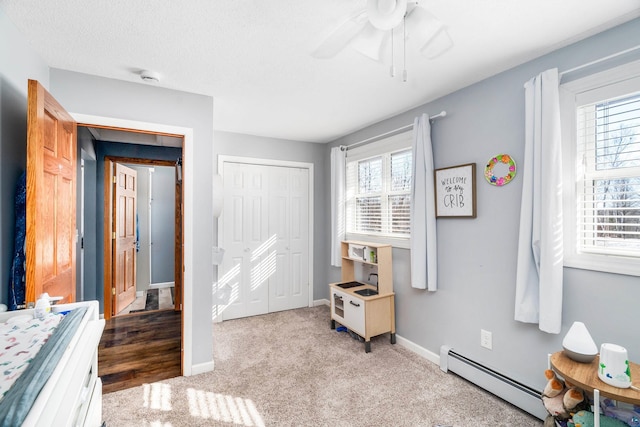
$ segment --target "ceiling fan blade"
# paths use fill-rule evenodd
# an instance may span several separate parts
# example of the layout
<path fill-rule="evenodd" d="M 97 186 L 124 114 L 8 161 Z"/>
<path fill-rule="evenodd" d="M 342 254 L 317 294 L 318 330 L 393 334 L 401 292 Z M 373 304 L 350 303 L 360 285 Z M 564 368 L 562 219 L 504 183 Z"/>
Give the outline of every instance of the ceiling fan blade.
<path fill-rule="evenodd" d="M 452 47 L 453 42 L 448 33 L 444 24 L 433 15 L 421 7 L 418 6 L 409 11 L 406 19 L 407 29 L 407 41 L 417 46 L 420 50 L 421 54 L 430 59 L 432 59 L 442 54 Z"/>
<path fill-rule="evenodd" d="M 420 53 L 429 59 L 433 59 L 441 55 L 447 51 L 453 46 L 453 42 L 447 30 L 443 27 L 435 36 L 420 49 Z"/>
<path fill-rule="evenodd" d="M 369 23 L 368 23 L 359 34 L 351 41 L 350 45 L 360 53 L 375 61 L 379 61 L 383 43 L 388 36 L 388 32 L 379 30 Z"/>
<path fill-rule="evenodd" d="M 319 59 L 327 59 L 332 58 L 345 48 L 350 41 L 352 40 L 364 29 L 368 22 L 365 10 L 362 10 L 329 32 L 315 48 L 311 52 L 312 56 Z"/>

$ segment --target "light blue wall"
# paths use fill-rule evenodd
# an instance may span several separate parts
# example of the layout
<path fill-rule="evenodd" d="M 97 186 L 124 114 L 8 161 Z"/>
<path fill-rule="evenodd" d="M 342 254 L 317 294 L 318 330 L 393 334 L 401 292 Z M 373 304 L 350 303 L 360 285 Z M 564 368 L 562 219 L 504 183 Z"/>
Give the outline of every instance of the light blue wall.
<path fill-rule="evenodd" d="M 49 68 L 39 55 L 35 53 L 5 14 L 0 9 L 0 302 L 6 304 L 8 300 L 8 285 L 14 249 L 14 196 L 17 179 L 26 168 L 26 144 L 27 134 L 26 130 L 27 112 L 27 79 L 36 79 L 46 87 L 49 87 Z"/>
<path fill-rule="evenodd" d="M 439 291 L 432 293 L 411 288 L 409 282 L 409 250 L 394 249 L 394 280 L 397 334 L 437 354 L 442 344 L 451 346 L 463 354 L 513 378 L 541 390 L 546 380 L 543 375 L 548 354 L 562 349 L 561 341 L 573 321 L 584 321 L 597 344 L 610 341 L 627 347 L 631 360 L 640 361 L 640 321 L 638 302 L 640 298 L 640 278 L 564 268 L 563 330 L 558 336 L 540 332 L 537 326 L 514 321 L 514 289 L 522 174 L 505 187 L 488 186 L 483 176 L 484 165 L 491 156 L 508 152 L 522 165 L 524 141 L 524 83 L 542 71 L 555 67 L 562 71 L 632 47 L 640 41 L 640 20 L 635 20 L 607 32 L 562 49 L 343 138 L 331 144 L 348 144 L 410 124 L 421 113 L 435 114 L 446 109 L 447 116 L 433 123 L 432 134 L 435 168 L 476 162 L 477 204 L 477 219 L 437 219 Z M 480 328 L 493 332 L 493 351 L 480 347 Z M 339 269 L 331 268 L 330 280 L 339 280 Z M 324 155 L 329 158 L 329 146 Z"/>
<path fill-rule="evenodd" d="M 211 305 L 211 285 L 213 277 L 211 263 L 211 248 L 214 244 L 214 231 L 212 217 L 212 198 L 211 193 L 213 150 L 213 101 L 211 97 L 165 89 L 143 84 L 126 82 L 57 69 L 51 69 L 51 93 L 69 112 L 189 128 L 193 129 L 194 147 L 194 160 L 191 166 L 194 176 L 193 193 L 198 196 L 197 207 L 193 213 L 194 230 L 192 247 L 193 261 L 193 356 L 192 361 L 194 365 L 212 362 Z M 98 229 L 98 248 L 101 244 L 100 223 Z M 101 170 L 98 166 L 98 184 L 101 179 Z M 97 212 L 101 211 L 100 200 Z"/>

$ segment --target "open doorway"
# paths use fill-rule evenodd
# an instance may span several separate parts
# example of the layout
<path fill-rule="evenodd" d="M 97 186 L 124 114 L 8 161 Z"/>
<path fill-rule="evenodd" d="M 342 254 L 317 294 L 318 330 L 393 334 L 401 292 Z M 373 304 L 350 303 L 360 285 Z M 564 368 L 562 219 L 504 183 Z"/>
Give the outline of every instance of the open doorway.
<path fill-rule="evenodd" d="M 165 171 L 155 190 L 161 190 L 162 197 L 157 197 L 158 201 L 171 206 L 163 211 L 160 227 L 166 237 L 155 246 L 163 249 L 165 270 L 164 280 L 153 282 L 172 287 L 173 292 L 168 294 L 175 310 L 180 311 L 183 307 L 183 253 L 184 243 L 183 196 L 182 159 L 190 139 L 187 134 L 171 134 L 162 130 L 131 128 L 104 124 L 101 118 L 92 118 L 91 122 L 79 120 L 78 133 L 79 157 L 84 160 L 79 179 L 79 188 L 84 196 L 78 207 L 80 228 L 80 236 L 78 249 L 80 269 L 85 266 L 84 272 L 78 270 L 80 293 L 92 299 L 102 300 L 105 320 L 119 313 L 142 294 L 143 300 L 151 282 L 150 277 L 148 269 L 149 240 L 141 246 L 140 233 L 148 237 L 149 173 L 155 169 Z M 136 259 L 139 252 L 146 256 L 141 270 Z M 143 197 L 142 205 L 137 205 L 136 196 L 138 186 Z M 139 280 L 143 288 L 135 289 Z M 141 228 L 139 222 L 140 218 L 145 220 Z M 93 262 L 95 267 L 86 269 Z M 116 220 L 122 220 L 119 227 Z"/>
<path fill-rule="evenodd" d="M 176 247 L 175 224 L 180 221 L 175 208 L 174 186 L 178 178 L 175 166 L 163 166 L 143 164 L 127 164 L 137 175 L 137 187 L 135 237 L 135 300 L 121 310 L 116 311 L 116 315 L 171 309 L 175 309 L 175 251 Z"/>
<path fill-rule="evenodd" d="M 182 271 L 182 306 L 181 317 L 182 341 L 181 345 L 182 363 L 181 371 L 182 375 L 189 376 L 194 373 L 193 360 L 193 249 L 194 230 L 193 223 L 194 201 L 193 182 L 194 178 L 192 165 L 194 161 L 194 144 L 193 129 L 189 128 L 98 116 L 75 113 L 70 113 L 80 127 L 88 127 L 100 129 L 113 129 L 122 131 L 132 134 L 146 134 L 155 135 L 157 140 L 155 145 L 164 146 L 163 139 L 167 137 L 181 138 L 182 144 L 182 193 L 183 197 L 181 209 L 183 213 L 182 235 L 182 263 L 178 270 Z M 102 222 L 98 223 L 97 241 L 95 247 L 102 251 L 104 236 Z M 103 211 L 103 201 L 102 197 L 97 197 L 96 210 Z M 98 299 L 102 299 L 103 289 L 100 283 L 94 289 L 99 292 Z M 101 264 L 96 266 L 99 279 L 103 276 L 104 272 Z M 103 168 L 97 168 L 96 177 L 103 180 Z M 110 317 L 109 312 L 104 310 L 105 318 Z"/>
<path fill-rule="evenodd" d="M 139 310 L 146 310 L 147 299 L 151 304 L 150 309 L 159 309 L 159 294 L 173 293 L 171 298 L 174 310 L 179 311 L 182 306 L 182 270 L 182 217 L 182 185 L 176 162 L 165 160 L 127 157 L 105 156 L 104 161 L 104 248 L 104 294 L 105 312 L 113 316 L 130 312 L 131 304 L 135 304 L 139 292 L 145 295 L 145 306 Z M 163 218 L 162 224 L 156 224 L 162 232 L 155 233 L 156 237 L 162 236 L 156 243 L 157 251 L 146 242 L 147 263 L 136 262 L 141 249 L 141 227 L 148 228 L 150 218 L 141 225 L 140 218 L 144 218 L 154 194 L 144 196 L 145 185 L 139 187 L 140 179 L 147 173 L 153 176 L 157 167 L 158 171 L 170 172 L 170 175 L 162 176 L 155 192 L 157 201 L 161 202 L 160 193 L 164 196 L 165 206 L 167 199 L 172 201 L 170 208 L 155 209 L 156 221 L 159 213 Z M 140 264 L 152 265 L 154 257 L 162 257 L 162 268 L 155 269 L 155 277 L 162 277 L 161 281 L 154 281 L 154 271 L 138 268 Z M 138 186 L 140 191 L 142 204 L 138 204 Z M 140 288 L 135 287 L 138 281 L 142 281 Z"/>
<path fill-rule="evenodd" d="M 105 182 L 111 175 L 113 183 L 104 187 L 105 212 L 112 212 L 111 219 L 105 214 L 104 229 L 113 232 L 110 249 L 105 244 L 104 265 L 111 270 L 111 295 L 105 294 L 105 302 L 110 296 L 112 316 L 168 309 L 181 310 L 181 276 L 180 272 L 182 237 L 182 216 L 180 208 L 182 194 L 179 162 L 154 159 L 136 159 L 107 156 L 105 160 Z"/>

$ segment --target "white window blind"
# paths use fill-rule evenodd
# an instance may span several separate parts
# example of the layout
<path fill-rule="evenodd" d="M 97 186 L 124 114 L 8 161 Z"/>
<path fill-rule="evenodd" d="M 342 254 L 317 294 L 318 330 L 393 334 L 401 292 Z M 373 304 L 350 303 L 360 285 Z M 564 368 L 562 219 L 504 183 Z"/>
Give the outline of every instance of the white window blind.
<path fill-rule="evenodd" d="M 412 167 L 410 133 L 394 136 L 358 149 L 350 150 L 347 154 L 346 177 L 347 184 L 346 195 L 347 233 L 353 235 L 360 235 L 408 239 L 410 232 L 410 198 Z"/>
<path fill-rule="evenodd" d="M 400 152 L 391 153 L 390 166 L 391 164 L 391 177 L 390 190 L 388 194 L 388 204 L 390 212 L 391 230 L 392 234 L 406 235 L 410 235 L 410 197 L 412 178 L 412 154 L 411 150 L 405 150 Z"/>
<path fill-rule="evenodd" d="M 576 189 L 578 200 L 577 214 L 578 252 L 635 257 L 640 257 L 640 91 L 577 106 L 577 176 L 578 180 Z"/>

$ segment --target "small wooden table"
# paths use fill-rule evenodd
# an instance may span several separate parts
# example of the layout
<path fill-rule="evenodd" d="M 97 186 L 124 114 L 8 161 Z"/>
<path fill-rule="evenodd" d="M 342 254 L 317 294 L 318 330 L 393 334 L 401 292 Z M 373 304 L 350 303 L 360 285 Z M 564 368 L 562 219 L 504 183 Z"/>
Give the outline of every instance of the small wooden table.
<path fill-rule="evenodd" d="M 596 390 L 603 396 L 619 401 L 633 404 L 640 405 L 640 391 L 629 388 L 620 388 L 612 386 L 602 381 L 598 376 L 599 356 L 596 356 L 594 360 L 590 363 L 583 363 L 577 362 L 569 358 L 561 350 L 551 355 L 550 361 L 553 369 L 567 381 L 585 391 L 592 393 Z M 630 362 L 631 378 L 636 381 L 640 380 L 640 365 Z"/>
<path fill-rule="evenodd" d="M 620 388 L 612 386 L 604 382 L 598 377 L 599 359 L 599 355 L 595 357 L 593 361 L 589 363 L 583 363 L 577 362 L 567 357 L 562 350 L 550 355 L 550 364 L 553 369 L 569 383 L 581 389 L 594 395 L 594 427 L 600 427 L 599 412 L 599 395 L 610 398 L 614 400 L 637 405 L 640 405 L 640 391 L 630 388 Z M 640 379 L 640 365 L 630 362 L 631 379 Z"/>

